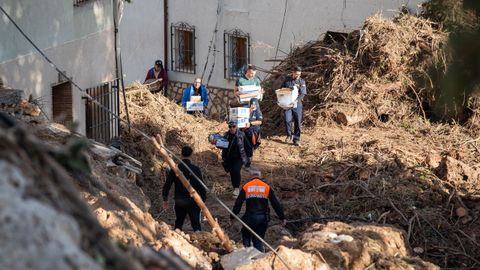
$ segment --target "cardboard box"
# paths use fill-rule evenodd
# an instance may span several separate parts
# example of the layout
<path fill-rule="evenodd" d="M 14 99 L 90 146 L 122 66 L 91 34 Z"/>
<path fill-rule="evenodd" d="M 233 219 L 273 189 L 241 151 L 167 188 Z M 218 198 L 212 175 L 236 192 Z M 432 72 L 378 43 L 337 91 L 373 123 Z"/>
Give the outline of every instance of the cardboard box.
<path fill-rule="evenodd" d="M 204 107 L 203 102 L 193 102 L 189 101 L 187 102 L 186 103 L 186 110 L 189 111 L 203 111 L 204 109 Z"/>
<path fill-rule="evenodd" d="M 250 86 L 239 86 L 238 89 L 241 94 L 248 93 L 256 92 L 260 92 L 261 88 L 260 86 L 248 85 Z"/>
<path fill-rule="evenodd" d="M 227 149 L 229 144 L 228 140 L 222 137 L 223 138 L 218 138 L 216 141 L 215 145 L 217 148 L 226 149 Z"/>
<path fill-rule="evenodd" d="M 247 118 L 247 120 L 250 116 L 250 108 L 238 107 L 234 108 L 230 108 L 229 113 L 229 120 L 234 121 L 241 118 Z"/>
<path fill-rule="evenodd" d="M 237 127 L 239 128 L 243 128 L 247 126 L 247 123 L 249 123 L 249 118 L 237 118 L 239 119 L 232 120 L 230 121 L 235 121 L 237 123 Z"/>

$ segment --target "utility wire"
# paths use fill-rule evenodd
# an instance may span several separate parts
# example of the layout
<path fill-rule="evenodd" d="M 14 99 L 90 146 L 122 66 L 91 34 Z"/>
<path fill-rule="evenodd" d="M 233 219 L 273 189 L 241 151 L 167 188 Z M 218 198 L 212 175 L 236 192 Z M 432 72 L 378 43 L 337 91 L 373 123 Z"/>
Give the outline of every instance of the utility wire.
<path fill-rule="evenodd" d="M 280 31 L 278 39 L 275 54 L 275 58 L 274 58 L 276 61 L 277 57 L 280 43 L 283 32 L 284 24 L 285 24 L 286 14 L 288 7 L 288 0 L 285 0 L 284 5 L 284 10 L 282 22 Z"/>
<path fill-rule="evenodd" d="M 201 77 L 202 82 L 207 68 L 211 52 L 213 47 L 213 67 L 215 63 L 216 47 L 216 42 L 220 17 L 221 10 L 222 6 L 222 0 L 217 0 L 216 21 L 213 33 L 210 42 L 208 50 L 207 56 Z M 210 75 L 209 78 L 210 80 Z"/>
<path fill-rule="evenodd" d="M 44 53 L 25 33 L 16 23 L 3 8 L 1 5 L 0 9 L 10 21 L 17 29 L 29 42 L 44 58 L 50 65 L 73 85 L 81 92 L 90 100 L 94 103 L 98 105 L 99 107 L 127 125 L 133 130 L 137 132 L 148 140 L 152 140 L 152 136 L 147 135 L 146 133 L 139 129 L 133 126 L 125 120 L 120 118 L 117 114 L 113 112 L 102 104 L 97 101 L 92 97 L 84 90 L 79 86 L 54 64 Z M 171 151 L 167 147 L 163 146 L 163 149 L 169 153 L 173 157 L 185 166 L 188 170 L 201 185 L 208 191 L 210 191 L 210 193 L 219 204 L 226 209 L 228 213 L 238 221 L 248 230 L 272 251 L 280 260 L 286 267 L 287 269 L 292 270 L 292 269 L 284 260 L 273 247 L 269 244 L 256 233 L 239 217 L 233 213 L 227 205 L 212 192 L 190 168 L 185 162 Z"/>

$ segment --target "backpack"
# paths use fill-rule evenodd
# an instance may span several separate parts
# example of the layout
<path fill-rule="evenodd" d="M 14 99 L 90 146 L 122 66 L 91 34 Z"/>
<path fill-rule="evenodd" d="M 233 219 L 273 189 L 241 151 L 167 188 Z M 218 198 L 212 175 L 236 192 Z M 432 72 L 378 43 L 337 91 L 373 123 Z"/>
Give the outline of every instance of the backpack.
<path fill-rule="evenodd" d="M 252 150 L 255 150 L 260 146 L 261 142 L 261 137 L 259 128 L 251 127 L 244 130 L 245 134 L 250 147 L 254 149 Z"/>

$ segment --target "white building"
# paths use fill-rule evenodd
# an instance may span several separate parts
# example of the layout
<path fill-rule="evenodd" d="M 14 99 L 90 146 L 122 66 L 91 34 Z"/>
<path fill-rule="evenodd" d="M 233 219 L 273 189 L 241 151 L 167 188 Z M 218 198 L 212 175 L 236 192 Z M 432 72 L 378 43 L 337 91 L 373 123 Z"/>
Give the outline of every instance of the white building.
<path fill-rule="evenodd" d="M 294 47 L 319 38 L 328 31 L 347 32 L 361 28 L 366 17 L 379 13 L 387 17 L 397 15 L 401 7 L 405 6 L 413 11 L 417 11 L 422 0 L 289 0 L 285 1 L 275 0 L 204 0 L 200 1 L 188 0 L 165 0 L 161 1 L 147 0 L 135 0 L 130 4 L 125 5 L 124 18 L 120 27 L 124 70 L 126 82 L 137 80 L 143 81 L 147 70 L 152 66 L 155 59 L 162 59 L 167 68 L 170 81 L 175 82 L 171 84 L 174 93 L 170 96 L 179 100 L 179 92 L 197 77 L 202 77 L 211 91 L 217 93 L 219 89 L 232 89 L 239 69 L 247 63 L 251 63 L 262 69 L 270 70 L 275 63 L 271 59 L 284 57 Z M 258 71 L 259 78 L 264 78 L 266 74 Z M 223 98 L 221 94 L 217 101 L 221 102 Z"/>
<path fill-rule="evenodd" d="M 177 101 L 182 90 L 197 77 L 202 77 L 210 89 L 211 113 L 221 115 L 226 111 L 236 77 L 247 62 L 266 70 L 270 69 L 276 62 L 268 61 L 277 57 L 282 58 L 294 47 L 319 38 L 327 31 L 348 32 L 360 28 L 366 17 L 378 13 L 392 18 L 403 4 L 416 11 L 421 0 L 236 0 L 133 0 L 125 4 L 119 33 L 125 83 L 128 84 L 136 80 L 143 82 L 147 71 L 157 58 L 163 61 L 170 79 L 169 95 Z M 0 4 L 50 59 L 82 88 L 97 96 L 109 90 L 104 84 L 116 79 L 113 12 L 113 2 L 122 0 L 0 0 Z M 105 123 L 113 121 L 106 115 L 102 115 L 83 99 L 81 93 L 62 78 L 24 38 L 7 18 L 0 14 L 0 76 L 8 87 L 24 90 L 43 103 L 46 115 L 53 119 L 63 116 L 79 123 L 79 132 L 104 141 L 118 132 L 118 126 L 102 127 Z M 111 96 L 100 101 L 114 110 L 118 109 L 115 98 Z M 266 73 L 258 72 L 259 78 L 264 78 Z"/>
<path fill-rule="evenodd" d="M 112 0 L 47 0 L 43 1 L 25 0 L 0 0 L 0 5 L 41 50 L 70 78 L 82 88 L 86 89 L 99 86 L 96 90 L 89 89 L 90 94 L 98 96 L 102 93 L 107 93 L 108 85 L 102 85 L 115 79 L 115 64 L 113 18 L 113 12 Z M 83 134 L 88 134 L 100 140 L 106 140 L 118 131 L 116 124 L 112 124 L 109 128 L 104 127 L 102 131 L 98 130 L 100 122 L 107 122 L 111 120 L 108 115 L 97 113 L 91 104 L 87 104 L 81 93 L 67 81 L 48 63 L 20 33 L 3 13 L 0 13 L 0 76 L 8 87 L 24 90 L 26 95 L 31 95 L 43 104 L 43 110 L 48 117 L 56 121 L 67 122 L 75 121 L 79 124 L 78 131 Z M 115 99 L 113 94 L 99 99 L 102 103 L 115 110 Z"/>

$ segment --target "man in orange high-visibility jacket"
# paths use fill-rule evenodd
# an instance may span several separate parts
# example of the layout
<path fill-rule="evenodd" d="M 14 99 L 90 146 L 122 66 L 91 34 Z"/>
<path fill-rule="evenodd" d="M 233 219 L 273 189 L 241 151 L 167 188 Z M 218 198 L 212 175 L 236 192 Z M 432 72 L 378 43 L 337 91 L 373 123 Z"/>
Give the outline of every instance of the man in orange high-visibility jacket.
<path fill-rule="evenodd" d="M 280 219 L 282 219 L 283 225 L 287 225 L 282 207 L 270 186 L 261 179 L 261 171 L 251 169 L 250 171 L 252 179 L 243 186 L 232 210 L 236 216 L 240 212 L 244 201 L 246 201 L 246 211 L 242 218 L 243 221 L 256 233 L 263 239 L 267 229 L 270 218 L 269 213 L 269 201 Z M 253 246 L 260 251 L 264 253 L 264 248 L 262 242 L 244 227 L 241 231 L 243 244 L 246 247 L 250 247 L 253 241 Z M 229 218 L 233 219 L 233 215 Z"/>

